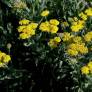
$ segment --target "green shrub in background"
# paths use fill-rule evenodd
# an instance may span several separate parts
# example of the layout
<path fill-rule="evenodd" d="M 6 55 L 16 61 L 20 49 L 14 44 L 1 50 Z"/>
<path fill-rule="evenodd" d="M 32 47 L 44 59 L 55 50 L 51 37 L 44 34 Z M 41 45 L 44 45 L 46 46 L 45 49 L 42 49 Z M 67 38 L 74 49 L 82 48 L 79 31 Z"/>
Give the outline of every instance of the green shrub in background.
<path fill-rule="evenodd" d="M 92 52 L 92 34 L 91 30 L 92 14 L 92 1 L 90 0 L 50 0 L 52 1 L 46 0 L 1 0 L 0 3 L 0 58 L 0 67 L 1 65 L 0 72 L 0 85 L 1 89 L 5 92 L 47 92 L 58 92 L 64 90 L 64 92 L 91 92 L 92 90 L 91 86 L 92 86 L 91 80 L 92 74 L 92 60 L 91 56 Z"/>

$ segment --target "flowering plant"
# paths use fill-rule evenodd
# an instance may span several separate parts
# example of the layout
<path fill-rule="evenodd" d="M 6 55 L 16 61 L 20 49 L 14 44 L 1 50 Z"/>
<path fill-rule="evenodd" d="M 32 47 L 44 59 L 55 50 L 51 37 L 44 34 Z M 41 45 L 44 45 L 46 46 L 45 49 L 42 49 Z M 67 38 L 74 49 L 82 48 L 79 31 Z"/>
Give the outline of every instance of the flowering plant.
<path fill-rule="evenodd" d="M 53 1 L 46 0 L 40 1 L 42 0 L 1 0 L 1 13 L 0 18 L 1 22 L 0 29 L 1 35 L 0 40 L 1 38 L 0 47 L 0 68 L 3 73 L 0 74 L 0 80 L 10 79 L 13 80 L 11 79 L 17 80 L 11 84 L 6 88 L 8 89 L 12 92 L 20 91 L 24 91 L 24 85 L 27 91 L 28 92 L 46 92 L 44 91 L 56 92 L 58 89 L 63 90 L 66 92 L 90 92 L 92 91 L 91 87 L 92 83 L 91 84 L 92 74 L 92 33 L 91 29 L 92 29 L 91 25 L 92 21 L 92 1 L 88 0 L 74 0 L 76 1 L 70 0 L 51 0 Z M 25 84 L 29 84 L 27 88 Z M 15 88 L 19 87 L 19 89 Z M 30 81 L 31 83 L 28 82 Z"/>

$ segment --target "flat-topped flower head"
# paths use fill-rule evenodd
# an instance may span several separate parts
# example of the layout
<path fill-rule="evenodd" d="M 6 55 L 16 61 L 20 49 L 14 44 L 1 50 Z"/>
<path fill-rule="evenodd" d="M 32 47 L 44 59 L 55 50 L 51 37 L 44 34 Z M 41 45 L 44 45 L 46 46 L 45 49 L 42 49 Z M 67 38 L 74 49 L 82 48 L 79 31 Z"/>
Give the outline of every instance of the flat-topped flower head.
<path fill-rule="evenodd" d="M 56 25 L 59 25 L 59 21 L 56 19 L 51 19 L 50 22 L 50 24 L 58 26 Z"/>
<path fill-rule="evenodd" d="M 86 74 L 85 75 L 89 74 L 89 70 L 88 66 L 83 66 L 81 69 L 82 74 Z"/>
<path fill-rule="evenodd" d="M 44 17 L 49 15 L 49 10 L 44 10 L 43 12 L 42 10 L 41 16 Z"/>
<path fill-rule="evenodd" d="M 25 25 L 29 24 L 30 21 L 26 19 L 22 19 L 24 20 L 20 20 L 19 23 L 21 25 Z"/>

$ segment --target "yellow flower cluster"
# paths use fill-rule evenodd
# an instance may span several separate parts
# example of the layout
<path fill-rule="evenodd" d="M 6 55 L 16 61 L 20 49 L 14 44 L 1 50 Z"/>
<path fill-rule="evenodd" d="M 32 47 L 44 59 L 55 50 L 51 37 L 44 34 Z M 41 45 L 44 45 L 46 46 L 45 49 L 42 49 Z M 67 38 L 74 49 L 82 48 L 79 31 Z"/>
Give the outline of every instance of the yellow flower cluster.
<path fill-rule="evenodd" d="M 85 34 L 84 38 L 86 42 L 90 42 L 92 39 L 92 32 L 87 32 L 89 33 Z"/>
<path fill-rule="evenodd" d="M 30 21 L 26 19 L 22 19 L 24 20 L 20 20 L 19 23 L 21 25 L 25 25 L 29 24 Z"/>
<path fill-rule="evenodd" d="M 10 55 L 8 55 L 0 51 L 0 67 L 2 67 L 10 61 L 11 59 Z"/>
<path fill-rule="evenodd" d="M 58 29 L 59 21 L 55 19 L 51 19 L 50 21 L 46 21 L 41 23 L 39 27 L 39 29 L 43 32 L 44 32 L 57 33 Z"/>
<path fill-rule="evenodd" d="M 73 22 L 72 23 L 71 30 L 74 32 L 79 32 L 80 30 L 84 28 L 85 21 L 83 20 L 78 20 Z"/>
<path fill-rule="evenodd" d="M 65 32 L 62 34 L 62 39 L 65 43 L 65 41 L 68 41 L 74 36 L 70 34 L 71 33 Z"/>
<path fill-rule="evenodd" d="M 84 20 L 87 20 L 88 16 L 87 18 L 87 15 L 82 12 L 79 14 L 79 17 Z"/>
<path fill-rule="evenodd" d="M 54 37 L 54 39 L 50 39 L 50 42 L 49 40 L 48 45 L 52 48 L 58 47 L 57 46 L 60 42 L 61 41 L 60 37 Z"/>
<path fill-rule="evenodd" d="M 82 74 L 89 74 L 89 68 L 87 66 L 83 66 L 81 69 Z"/>
<path fill-rule="evenodd" d="M 84 54 L 88 53 L 88 49 L 85 45 L 85 43 L 73 43 L 69 45 L 67 51 L 68 55 L 73 56 L 75 56 L 79 54 Z"/>
<path fill-rule="evenodd" d="M 81 68 L 82 75 L 83 74 L 87 74 L 92 73 L 92 61 L 91 61 L 86 65 Z"/>
<path fill-rule="evenodd" d="M 35 35 L 35 32 L 38 25 L 39 24 L 31 22 L 28 20 L 24 19 L 20 21 L 19 22 L 20 26 L 18 28 L 18 32 L 20 33 L 19 37 L 21 38 L 19 39 L 25 39 L 29 38 L 34 35 Z"/>
<path fill-rule="evenodd" d="M 49 11 L 48 10 L 44 10 L 43 12 L 42 10 L 41 16 L 43 16 L 44 17 L 49 15 Z"/>
<path fill-rule="evenodd" d="M 92 16 L 92 8 L 91 7 L 87 9 L 86 8 L 85 12 L 87 16 Z"/>
<path fill-rule="evenodd" d="M 81 36 L 74 36 L 72 39 L 73 42 L 76 43 L 82 43 L 82 39 Z"/>
<path fill-rule="evenodd" d="M 72 21 L 70 22 L 72 22 L 71 29 L 73 32 L 78 32 L 84 28 L 85 22 L 88 18 L 88 17 L 92 16 L 92 8 L 91 7 L 85 10 L 85 11 L 80 13 L 79 16 L 81 19 L 81 20 L 76 17 L 72 18 L 74 19 L 71 18 Z"/>

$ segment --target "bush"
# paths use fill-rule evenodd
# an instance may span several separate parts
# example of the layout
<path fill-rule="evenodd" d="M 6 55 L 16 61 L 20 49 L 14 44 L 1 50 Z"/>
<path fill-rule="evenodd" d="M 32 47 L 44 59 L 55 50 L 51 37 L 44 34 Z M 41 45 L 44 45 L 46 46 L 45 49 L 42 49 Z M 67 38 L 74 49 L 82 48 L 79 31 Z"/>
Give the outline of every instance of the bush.
<path fill-rule="evenodd" d="M 4 90 L 4 92 L 48 92 L 61 92 L 62 89 L 65 92 L 91 92 L 92 90 L 91 86 L 92 86 L 91 80 L 92 74 L 92 31 L 91 33 L 92 25 L 91 27 L 92 19 L 92 1 L 90 0 L 50 0 L 52 1 L 46 0 L 1 0 L 0 3 L 0 72 L 0 80 L 1 90 Z"/>

